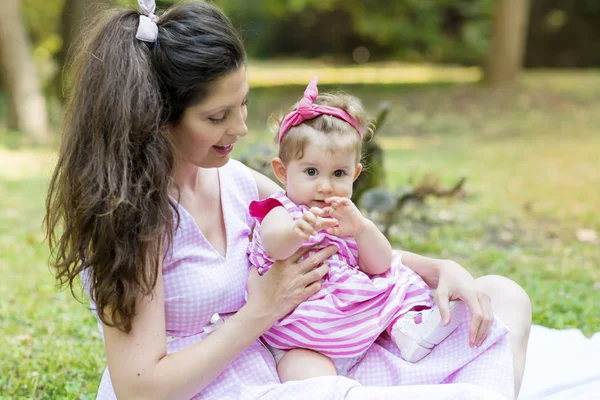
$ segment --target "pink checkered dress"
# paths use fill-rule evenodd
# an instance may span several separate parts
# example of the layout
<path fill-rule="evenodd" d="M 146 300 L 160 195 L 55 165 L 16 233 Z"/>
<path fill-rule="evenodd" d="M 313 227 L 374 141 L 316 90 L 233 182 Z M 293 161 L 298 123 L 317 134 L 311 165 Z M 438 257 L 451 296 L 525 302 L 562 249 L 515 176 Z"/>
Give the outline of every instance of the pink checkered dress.
<path fill-rule="evenodd" d="M 273 348 L 284 350 L 295 348 L 304 348 L 314 350 L 332 358 L 354 358 L 362 356 L 384 330 L 397 318 L 416 306 L 431 307 L 432 303 L 431 291 L 419 275 L 402 265 L 400 254 L 395 254 L 391 267 L 385 274 L 370 276 L 358 269 L 358 254 L 356 241 L 351 237 L 337 237 L 322 230 L 304 243 L 302 247 L 316 246 L 304 256 L 308 257 L 328 245 L 335 245 L 339 251 L 325 261 L 329 266 L 329 272 L 320 291 L 301 304 L 291 313 L 281 320 L 262 336 L 264 341 Z M 274 262 L 265 251 L 262 241 L 260 231 L 262 219 L 275 207 L 283 206 L 294 220 L 301 218 L 304 212 L 308 210 L 307 206 L 294 204 L 284 193 L 277 193 L 265 200 L 252 202 L 249 208 L 251 214 L 257 221 L 248 250 L 250 261 L 262 273 L 266 272 Z"/>
<path fill-rule="evenodd" d="M 395 347 L 384 334 L 370 347 L 363 359 L 349 373 L 347 377 L 326 377 L 280 384 L 272 355 L 258 340 L 242 353 L 213 381 L 193 398 L 217 400 L 290 399 L 386 399 L 399 398 L 422 399 L 494 399 L 513 396 L 512 360 L 505 328 L 497 322 L 480 349 L 470 349 L 468 345 L 468 325 L 464 324 L 419 363 L 411 364 L 401 359 Z M 210 318 L 215 313 L 225 316 L 235 313 L 244 303 L 245 286 L 250 265 L 246 253 L 253 220 L 248 213 L 249 203 L 258 198 L 257 187 L 248 169 L 240 163 L 233 160 L 219 170 L 221 199 L 227 234 L 227 250 L 225 258 L 215 250 L 199 230 L 193 218 L 180 206 L 181 222 L 175 234 L 172 249 L 166 254 L 163 265 L 166 327 L 169 338 L 167 348 L 169 353 L 176 352 L 204 339 L 207 335 L 203 328 L 210 326 Z M 116 399 L 107 368 L 99 386 L 98 399 Z M 456 383 L 442 386 L 438 383 Z"/>

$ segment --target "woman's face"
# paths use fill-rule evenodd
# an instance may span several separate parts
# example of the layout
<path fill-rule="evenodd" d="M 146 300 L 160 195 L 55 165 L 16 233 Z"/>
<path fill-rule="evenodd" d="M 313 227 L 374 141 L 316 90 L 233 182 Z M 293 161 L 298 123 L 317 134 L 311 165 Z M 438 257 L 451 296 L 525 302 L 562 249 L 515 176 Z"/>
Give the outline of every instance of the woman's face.
<path fill-rule="evenodd" d="M 175 155 L 178 160 L 203 168 L 216 168 L 224 166 L 228 161 L 234 145 L 238 138 L 247 134 L 246 120 L 247 116 L 247 98 L 249 87 L 246 78 L 246 69 L 245 66 L 215 81 L 212 91 L 207 98 L 200 103 L 186 109 L 180 122 L 171 129 L 175 144 Z"/>

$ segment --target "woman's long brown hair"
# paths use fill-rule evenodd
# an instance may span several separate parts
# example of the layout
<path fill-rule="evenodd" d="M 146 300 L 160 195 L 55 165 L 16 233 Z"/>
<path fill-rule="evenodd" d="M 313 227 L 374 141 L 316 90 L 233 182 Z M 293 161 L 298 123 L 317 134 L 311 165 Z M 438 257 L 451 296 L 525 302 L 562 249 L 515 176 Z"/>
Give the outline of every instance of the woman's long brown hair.
<path fill-rule="evenodd" d="M 214 6 L 201 2 L 176 6 L 160 17 L 158 38 L 155 43 L 146 43 L 135 39 L 139 18 L 138 11 L 119 11 L 98 27 L 79 53 L 75 64 L 73 84 L 66 112 L 58 161 L 51 179 L 46 204 L 45 227 L 56 277 L 61 286 L 68 285 L 73 293 L 78 277 L 85 271 L 90 297 L 95 302 L 98 315 L 104 324 L 129 332 L 139 299 L 153 292 L 164 252 L 170 245 L 179 215 L 168 194 L 174 157 L 166 126 L 179 123 L 185 109 L 202 101 L 210 92 L 212 82 L 244 65 L 245 61 L 243 45 L 228 19 Z"/>

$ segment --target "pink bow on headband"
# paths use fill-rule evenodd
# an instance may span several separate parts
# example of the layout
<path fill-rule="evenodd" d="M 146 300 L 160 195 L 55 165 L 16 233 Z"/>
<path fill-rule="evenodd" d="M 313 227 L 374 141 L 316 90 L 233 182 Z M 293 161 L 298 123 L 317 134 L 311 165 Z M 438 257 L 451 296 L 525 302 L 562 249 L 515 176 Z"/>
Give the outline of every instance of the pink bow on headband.
<path fill-rule="evenodd" d="M 304 92 L 304 96 L 296 109 L 285 116 L 280 127 L 278 142 L 281 143 L 284 136 L 291 128 L 299 125 L 305 121 L 313 119 L 321 115 L 330 115 L 336 117 L 345 121 L 354 127 L 357 131 L 361 139 L 363 138 L 363 133 L 355 119 L 351 117 L 348 113 L 341 109 L 334 107 L 312 104 L 318 94 L 317 83 L 319 77 L 315 77 L 311 81 Z"/>

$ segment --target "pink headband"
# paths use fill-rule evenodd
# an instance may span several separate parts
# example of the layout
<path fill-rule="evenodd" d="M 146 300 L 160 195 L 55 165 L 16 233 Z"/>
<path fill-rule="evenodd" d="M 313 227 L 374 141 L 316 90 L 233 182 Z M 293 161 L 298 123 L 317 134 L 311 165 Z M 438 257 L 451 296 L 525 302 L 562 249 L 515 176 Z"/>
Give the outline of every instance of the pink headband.
<path fill-rule="evenodd" d="M 321 115 L 330 115 L 336 117 L 345 121 L 354 127 L 357 131 L 361 139 L 363 138 L 363 132 L 356 121 L 348 113 L 341 109 L 334 107 L 312 104 L 318 94 L 317 83 L 319 77 L 315 77 L 311 81 L 304 92 L 304 96 L 296 109 L 285 116 L 280 127 L 278 142 L 281 143 L 284 136 L 290 129 L 303 123 L 304 121 L 313 119 Z"/>

